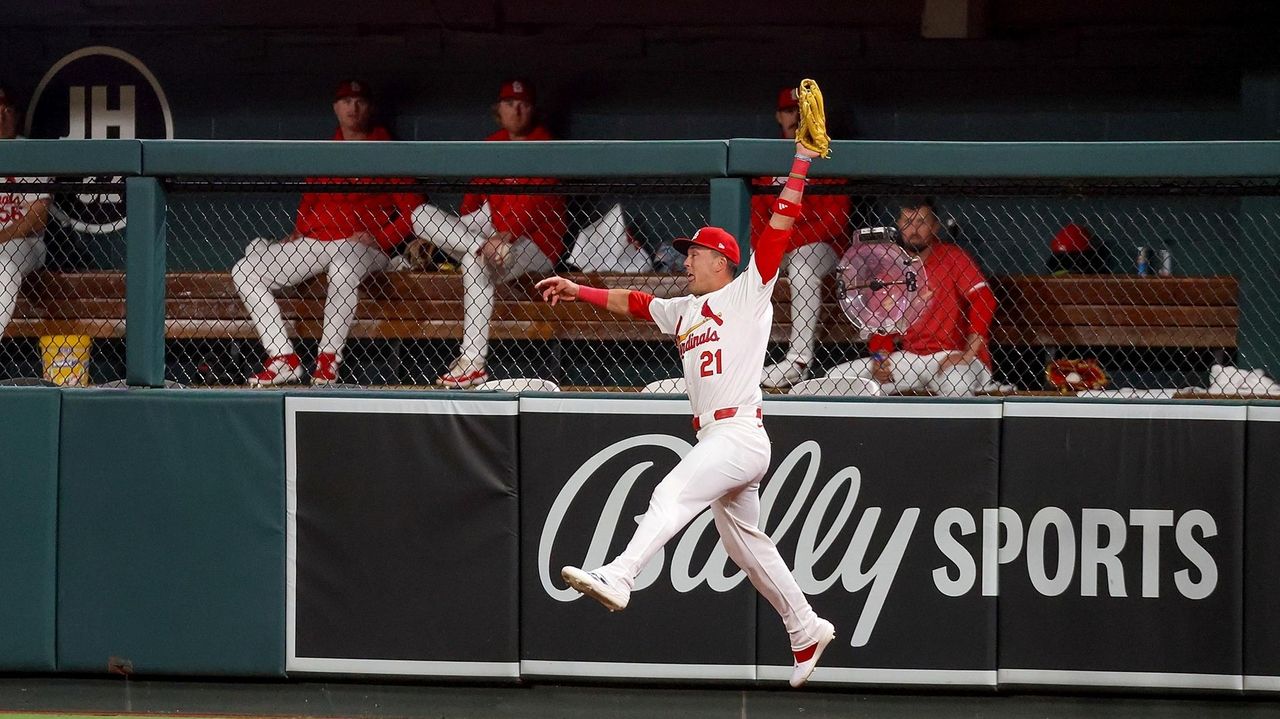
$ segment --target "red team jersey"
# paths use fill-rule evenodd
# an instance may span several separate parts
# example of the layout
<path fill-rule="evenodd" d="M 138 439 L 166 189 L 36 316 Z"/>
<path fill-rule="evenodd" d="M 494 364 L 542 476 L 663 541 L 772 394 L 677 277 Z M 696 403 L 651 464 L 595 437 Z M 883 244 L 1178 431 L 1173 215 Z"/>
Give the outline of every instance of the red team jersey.
<path fill-rule="evenodd" d="M 921 316 L 902 336 L 901 350 L 917 354 L 928 354 L 949 350 L 962 350 L 967 347 L 967 335 L 975 333 L 987 339 L 995 307 L 994 298 L 978 266 L 967 252 L 953 244 L 938 242 L 933 245 L 924 264 L 926 281 L 922 291 L 928 293 L 929 302 Z M 992 362 L 985 343 L 978 356 L 989 369 Z"/>
<path fill-rule="evenodd" d="M 564 250 L 564 236 L 567 230 L 565 218 L 566 206 L 563 196 L 547 194 L 491 194 L 469 193 L 464 198 L 459 210 L 459 214 L 466 215 L 476 211 L 488 201 L 494 230 L 512 233 L 515 237 L 528 237 L 554 263 L 558 261 Z M 500 178 L 475 180 L 475 184 L 517 184 L 542 185 L 557 184 L 553 178 Z M 547 130 L 538 126 L 525 139 L 532 141 L 544 141 L 554 139 Z M 489 136 L 486 141 L 510 141 L 510 134 L 504 128 Z"/>
<path fill-rule="evenodd" d="M 418 193 L 354 192 L 316 192 L 303 194 L 298 210 L 294 229 L 304 237 L 324 241 L 343 240 L 360 231 L 371 233 L 384 250 L 389 250 L 403 240 L 412 230 L 412 216 L 415 209 L 426 200 Z M 307 183 L 318 184 L 408 184 L 410 180 L 397 178 L 307 178 Z M 374 141 L 392 139 L 383 127 L 376 127 L 367 140 Z M 341 130 L 337 130 L 332 140 L 344 141 Z"/>
<path fill-rule="evenodd" d="M 803 246 L 819 242 L 829 243 L 839 256 L 849 247 L 847 232 L 852 208 L 852 198 L 847 195 L 830 195 L 810 194 L 805 197 L 801 215 L 796 218 L 786 250 L 787 252 Z M 771 217 L 775 195 L 753 195 L 751 199 L 751 234 L 754 244 L 758 242 Z M 775 186 L 779 190 L 788 178 L 783 176 L 774 178 L 767 177 L 753 179 L 753 186 Z M 844 184 L 844 180 L 832 179 L 810 180 L 810 186 L 817 185 Z"/>
<path fill-rule="evenodd" d="M 791 238 L 791 231 L 764 228 L 758 241 L 759 249 L 753 255 L 745 271 L 723 288 L 700 296 L 690 295 L 672 299 L 644 298 L 647 308 L 633 304 L 633 314 L 651 319 L 666 334 L 674 335 L 681 358 L 692 410 L 695 416 L 718 409 L 762 404 L 760 381 L 773 319 L 772 295 L 782 254 Z"/>

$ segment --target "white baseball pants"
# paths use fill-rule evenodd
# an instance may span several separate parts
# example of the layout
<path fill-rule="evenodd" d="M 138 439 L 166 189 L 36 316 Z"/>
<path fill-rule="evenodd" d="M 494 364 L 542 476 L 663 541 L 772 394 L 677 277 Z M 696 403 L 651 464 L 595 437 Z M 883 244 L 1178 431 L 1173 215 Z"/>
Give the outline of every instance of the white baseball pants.
<path fill-rule="evenodd" d="M 939 373 L 939 363 L 954 352 L 948 351 L 922 355 L 897 350 L 888 356 L 893 378 L 892 382 L 881 384 L 882 391 L 886 393 L 926 389 L 938 395 L 951 397 L 968 396 L 981 389 L 991 381 L 991 371 L 977 359 L 966 364 L 954 365 Z M 864 358 L 838 365 L 828 372 L 827 377 L 857 377 L 873 379 L 873 358 Z"/>
<path fill-rule="evenodd" d="M 25 276 L 42 266 L 46 255 L 46 247 L 42 239 L 38 237 L 17 238 L 0 243 L 0 333 L 2 333 L 12 318 L 16 308 L 18 294 Z"/>
<path fill-rule="evenodd" d="M 817 616 L 769 536 L 758 527 L 760 515 L 759 485 L 769 465 L 772 446 L 759 418 L 731 418 L 713 422 L 699 431 L 697 444 L 655 488 L 647 510 L 626 549 L 614 561 L 599 570 L 610 580 L 617 579 L 629 590 L 642 569 L 666 543 L 709 505 L 728 556 L 744 571 L 757 591 L 766 598 L 782 618 L 793 649 L 808 647 L 818 639 Z"/>
<path fill-rule="evenodd" d="M 322 272 L 327 274 L 328 285 L 319 351 L 325 353 L 339 353 L 345 343 L 357 310 L 359 284 L 370 274 L 388 268 L 389 256 L 378 248 L 347 240 L 325 241 L 303 238 L 294 241 L 270 243 L 259 241 L 250 244 L 245 257 L 236 263 L 232 270 L 232 276 L 238 291 L 250 313 L 260 338 L 269 357 L 295 353 L 279 306 L 272 293 L 282 288 L 295 285 Z"/>
<path fill-rule="evenodd" d="M 785 256 L 786 270 L 791 290 L 791 333 L 787 359 L 792 362 L 808 365 L 812 362 L 816 338 L 816 331 L 822 300 L 821 293 L 823 280 L 835 269 L 838 260 L 834 248 L 826 242 L 816 242 L 793 249 Z"/>
<path fill-rule="evenodd" d="M 487 203 L 475 212 L 459 217 L 424 202 L 413 214 L 413 231 L 417 236 L 428 240 L 460 264 L 464 293 L 463 335 L 459 354 L 474 360 L 485 360 L 489 349 L 489 333 L 496 286 L 529 273 L 549 273 L 554 265 L 540 248 L 527 237 L 518 238 L 511 246 L 501 273 L 496 276 L 489 272 L 479 252 L 484 243 L 495 233 Z"/>

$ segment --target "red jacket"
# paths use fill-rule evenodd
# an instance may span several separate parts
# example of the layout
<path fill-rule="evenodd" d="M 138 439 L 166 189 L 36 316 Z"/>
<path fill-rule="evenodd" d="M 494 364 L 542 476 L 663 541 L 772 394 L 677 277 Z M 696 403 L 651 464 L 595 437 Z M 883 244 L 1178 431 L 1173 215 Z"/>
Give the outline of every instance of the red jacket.
<path fill-rule="evenodd" d="M 360 192 L 309 192 L 302 195 L 295 223 L 295 231 L 305 237 L 323 241 L 333 241 L 345 239 L 360 231 L 370 232 L 384 250 L 389 250 L 411 234 L 413 211 L 425 201 L 425 196 L 417 193 Z M 305 181 L 312 184 L 409 184 L 411 180 L 404 178 L 331 178 L 311 177 Z M 367 140 L 391 140 L 390 135 L 383 127 L 376 127 Z M 340 128 L 331 139 L 344 141 Z"/>
<path fill-rule="evenodd" d="M 464 198 L 459 211 L 464 215 L 476 212 L 487 200 L 495 230 L 508 232 L 517 237 L 529 237 L 553 263 L 557 262 L 564 251 L 564 239 L 567 229 L 565 217 L 566 205 L 564 196 L 547 194 L 518 194 L 512 195 L 468 193 Z M 474 184 L 484 185 L 499 184 L 547 185 L 558 182 L 552 178 L 500 178 L 475 180 Z M 546 129 L 538 126 L 528 135 L 527 140 L 540 141 L 554 139 Z M 489 136 L 486 141 L 511 141 L 509 133 L 504 128 Z"/>
<path fill-rule="evenodd" d="M 977 264 L 969 254 L 953 243 L 935 242 L 924 264 L 925 284 L 921 291 L 927 293 L 928 304 L 915 323 L 900 337 L 902 350 L 916 354 L 930 354 L 943 351 L 965 351 L 969 334 L 977 334 L 985 340 L 977 356 L 988 368 L 993 366 L 987 342 L 996 307 L 995 298 Z M 893 351 L 895 336 L 873 335 L 868 342 L 869 352 L 886 354 Z"/>
<path fill-rule="evenodd" d="M 850 245 L 847 237 L 852 205 L 852 197 L 840 194 L 813 194 L 805 193 L 802 213 L 796 220 L 785 252 L 820 241 L 831 244 L 839 257 Z M 769 221 L 777 193 L 752 195 L 751 202 L 751 234 L 754 246 Z M 758 186 L 772 186 L 776 184 L 775 178 L 764 177 L 753 179 L 752 184 Z M 845 184 L 840 179 L 818 179 L 809 181 L 809 185 L 830 184 Z"/>

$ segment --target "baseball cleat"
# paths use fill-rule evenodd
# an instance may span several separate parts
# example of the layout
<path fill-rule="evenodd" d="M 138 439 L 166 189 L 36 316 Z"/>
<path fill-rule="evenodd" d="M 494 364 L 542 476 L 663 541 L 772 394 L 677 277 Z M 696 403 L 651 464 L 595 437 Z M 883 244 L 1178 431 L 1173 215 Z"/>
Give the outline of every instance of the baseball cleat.
<path fill-rule="evenodd" d="M 269 358 L 265 363 L 262 371 L 248 378 L 247 383 L 249 387 L 262 387 L 277 386 L 300 381 L 303 375 L 300 360 L 296 354 L 287 354 Z"/>
<path fill-rule="evenodd" d="M 793 672 L 789 681 L 792 688 L 799 688 L 806 683 L 815 669 L 822 654 L 827 645 L 834 639 L 835 633 L 834 626 L 827 620 L 819 619 L 819 638 L 817 642 L 799 650 L 793 650 L 794 662 Z"/>
<path fill-rule="evenodd" d="M 567 566 L 562 568 L 561 573 L 562 578 L 572 587 L 585 595 L 595 599 L 611 611 L 620 611 L 626 608 L 629 601 L 629 592 L 618 588 L 614 586 L 598 572 L 587 572 L 577 567 Z"/>
<path fill-rule="evenodd" d="M 322 352 L 318 355 L 315 369 L 311 376 L 311 385 L 318 387 L 330 386 L 338 383 L 338 371 L 341 360 L 337 353 Z"/>
<path fill-rule="evenodd" d="M 807 378 L 809 373 L 807 363 L 794 362 L 789 360 L 785 360 L 769 366 L 764 369 L 761 383 L 764 387 L 785 389 Z"/>
<path fill-rule="evenodd" d="M 482 384 L 488 380 L 488 374 L 483 360 L 473 360 L 463 356 L 454 361 L 447 372 L 439 377 L 438 383 L 447 388 L 464 389 Z"/>

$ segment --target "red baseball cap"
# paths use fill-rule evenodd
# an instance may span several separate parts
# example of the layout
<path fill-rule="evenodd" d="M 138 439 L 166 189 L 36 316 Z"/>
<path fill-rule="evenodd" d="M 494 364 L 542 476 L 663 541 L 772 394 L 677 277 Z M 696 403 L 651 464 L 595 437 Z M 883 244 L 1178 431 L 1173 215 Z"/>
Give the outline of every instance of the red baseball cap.
<path fill-rule="evenodd" d="M 1084 252 L 1091 250 L 1091 233 L 1087 229 L 1071 222 L 1056 233 L 1051 243 L 1051 252 L 1058 253 Z"/>
<path fill-rule="evenodd" d="M 516 79 L 507 82 L 502 85 L 499 95 L 499 101 L 509 99 L 514 99 L 523 101 L 533 104 L 535 100 L 535 91 L 533 85 L 528 80 Z"/>
<path fill-rule="evenodd" d="M 335 91 L 334 102 L 341 100 L 348 97 L 362 97 L 368 100 L 372 98 L 372 93 L 367 83 L 359 80 L 352 79 L 341 82 Z"/>
<path fill-rule="evenodd" d="M 777 103 L 777 110 L 780 111 L 795 108 L 797 108 L 799 103 L 797 98 L 796 89 L 788 87 L 779 91 Z"/>
<path fill-rule="evenodd" d="M 687 256 L 690 246 L 695 245 L 707 248 L 723 254 L 734 266 L 740 263 L 740 254 L 738 242 L 730 233 L 719 227 L 708 226 L 699 229 L 689 238 L 680 238 L 673 241 L 673 248 Z"/>

